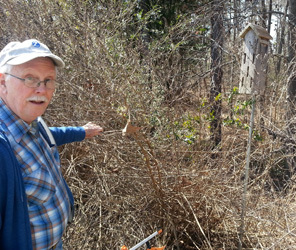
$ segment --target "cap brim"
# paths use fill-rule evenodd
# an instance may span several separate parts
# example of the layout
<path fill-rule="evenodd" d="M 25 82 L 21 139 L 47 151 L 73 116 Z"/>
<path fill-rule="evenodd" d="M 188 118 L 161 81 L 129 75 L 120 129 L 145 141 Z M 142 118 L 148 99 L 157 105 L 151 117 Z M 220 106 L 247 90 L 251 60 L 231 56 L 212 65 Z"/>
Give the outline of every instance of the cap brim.
<path fill-rule="evenodd" d="M 31 53 L 31 54 L 19 56 L 12 59 L 7 62 L 7 64 L 12 65 L 19 65 L 27 62 L 40 57 L 48 57 L 52 59 L 57 67 L 63 68 L 65 65 L 61 58 L 52 54 L 44 53 Z"/>

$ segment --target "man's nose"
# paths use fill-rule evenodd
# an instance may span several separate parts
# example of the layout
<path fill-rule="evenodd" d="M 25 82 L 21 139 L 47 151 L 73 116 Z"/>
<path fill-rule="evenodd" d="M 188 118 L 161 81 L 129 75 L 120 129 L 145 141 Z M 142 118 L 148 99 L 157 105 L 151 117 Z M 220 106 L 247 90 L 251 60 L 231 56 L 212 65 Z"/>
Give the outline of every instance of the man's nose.
<path fill-rule="evenodd" d="M 36 92 L 45 92 L 49 89 L 47 89 L 45 84 L 44 81 L 40 81 L 42 82 L 39 82 L 38 86 L 36 88 Z"/>

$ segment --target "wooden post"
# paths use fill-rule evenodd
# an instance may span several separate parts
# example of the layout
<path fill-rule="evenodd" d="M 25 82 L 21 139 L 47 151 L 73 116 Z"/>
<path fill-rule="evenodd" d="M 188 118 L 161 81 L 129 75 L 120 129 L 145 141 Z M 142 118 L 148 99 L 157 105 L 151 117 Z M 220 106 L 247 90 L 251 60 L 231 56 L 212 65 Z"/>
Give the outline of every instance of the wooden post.
<path fill-rule="evenodd" d="M 243 191 L 241 209 L 241 217 L 240 215 L 241 222 L 239 230 L 239 240 L 238 249 L 241 250 L 243 245 L 243 240 L 245 233 L 245 218 L 247 205 L 247 192 L 248 186 L 251 151 L 251 147 L 253 132 L 256 98 L 258 96 L 262 97 L 264 94 L 266 85 L 268 50 L 269 40 L 272 38 L 266 30 L 260 26 L 254 24 L 250 24 L 240 33 L 240 37 L 244 39 L 244 46 L 241 68 L 241 77 L 239 85 L 239 93 L 243 94 L 252 95 L 252 108 L 250 122 L 246 158 L 245 173 L 243 187 Z"/>

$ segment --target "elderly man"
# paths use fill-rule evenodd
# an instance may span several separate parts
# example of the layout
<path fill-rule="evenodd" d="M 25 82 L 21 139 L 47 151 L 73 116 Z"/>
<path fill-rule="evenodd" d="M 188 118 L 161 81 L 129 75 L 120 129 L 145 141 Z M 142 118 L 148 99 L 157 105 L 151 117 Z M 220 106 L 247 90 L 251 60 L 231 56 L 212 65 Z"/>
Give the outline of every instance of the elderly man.
<path fill-rule="evenodd" d="M 0 249 L 11 250 L 20 249 L 24 250 L 33 249 L 62 249 L 61 239 L 67 225 L 73 215 L 73 196 L 61 173 L 59 156 L 57 146 L 67 143 L 78 141 L 98 135 L 104 130 L 96 124 L 89 123 L 82 127 L 70 127 L 48 128 L 40 117 L 45 111 L 51 100 L 57 85 L 56 79 L 57 69 L 64 66 L 62 59 L 51 53 L 47 46 L 36 40 L 27 40 L 23 42 L 10 42 L 0 53 Z"/>

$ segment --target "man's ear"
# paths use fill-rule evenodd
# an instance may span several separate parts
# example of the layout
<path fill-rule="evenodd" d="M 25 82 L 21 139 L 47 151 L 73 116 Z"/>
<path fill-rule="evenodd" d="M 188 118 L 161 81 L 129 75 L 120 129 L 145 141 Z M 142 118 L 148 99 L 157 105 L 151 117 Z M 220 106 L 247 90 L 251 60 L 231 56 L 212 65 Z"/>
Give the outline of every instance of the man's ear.
<path fill-rule="evenodd" d="M 1 93 L 6 93 L 7 90 L 6 87 L 5 75 L 2 73 L 0 73 L 0 89 Z"/>

